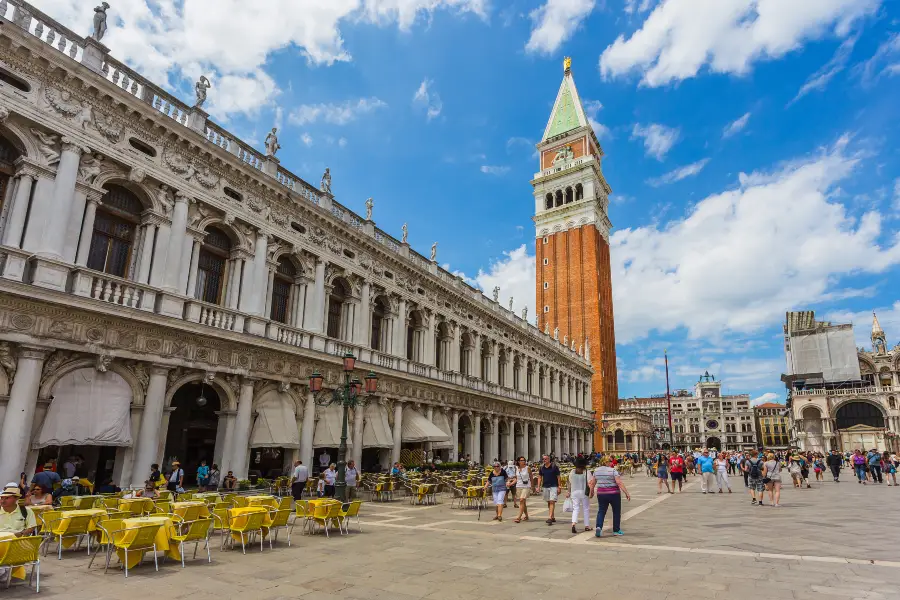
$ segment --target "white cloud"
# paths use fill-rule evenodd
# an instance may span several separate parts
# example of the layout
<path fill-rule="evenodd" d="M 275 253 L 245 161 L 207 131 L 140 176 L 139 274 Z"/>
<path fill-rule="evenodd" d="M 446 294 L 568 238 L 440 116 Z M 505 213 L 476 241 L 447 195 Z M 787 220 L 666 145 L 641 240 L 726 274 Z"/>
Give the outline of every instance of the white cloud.
<path fill-rule="evenodd" d="M 485 174 L 494 175 L 504 175 L 510 171 L 510 167 L 506 166 L 484 165 L 480 166 L 480 171 Z"/>
<path fill-rule="evenodd" d="M 834 310 L 821 315 L 817 314 L 817 320 L 823 320 L 835 323 L 852 323 L 857 347 L 862 347 L 868 349 L 872 349 L 871 334 L 873 319 L 873 310 L 854 311 L 840 310 Z M 891 306 L 873 307 L 880 324 L 885 332 L 889 348 L 900 341 L 900 301 L 896 301 Z"/>
<path fill-rule="evenodd" d="M 501 287 L 501 298 L 508 299 L 511 295 L 514 299 L 514 311 L 521 316 L 522 307 L 528 307 L 528 321 L 534 323 L 535 308 L 534 304 L 536 269 L 534 256 L 528 254 L 526 245 L 524 244 L 516 249 L 505 253 L 503 258 L 491 264 L 488 271 L 480 270 L 474 279 L 476 284 L 483 290 L 492 290 L 496 286 Z M 501 302 L 503 306 L 507 306 L 507 302 Z"/>
<path fill-rule="evenodd" d="M 832 194 L 839 184 L 853 173 L 860 157 L 847 154 L 847 139 L 842 139 L 832 148 L 817 155 L 785 164 L 776 172 L 740 174 L 738 188 L 703 198 L 686 217 L 661 227 L 653 226 L 621 230 L 611 237 L 617 340 L 626 343 L 645 337 L 652 331 L 668 332 L 684 327 L 691 338 L 719 335 L 728 331 L 748 333 L 780 321 L 785 310 L 809 305 L 838 290 L 841 276 L 881 272 L 900 263 L 900 249 L 895 232 L 882 231 L 882 215 L 873 210 L 856 219 Z"/>
<path fill-rule="evenodd" d="M 642 84 L 654 87 L 694 77 L 705 67 L 717 73 L 747 74 L 756 61 L 776 59 L 802 47 L 805 42 L 831 35 L 841 38 L 847 37 L 855 21 L 877 12 L 882 0 L 668 0 L 659 4 L 648 16 L 640 28 L 627 39 L 623 34 L 603 51 L 600 60 L 601 73 L 606 77 L 622 76 L 636 71 L 642 74 Z"/>
<path fill-rule="evenodd" d="M 732 122 L 724 128 L 722 136 L 725 139 L 729 138 L 741 132 L 746 126 L 751 116 L 750 112 L 744 113 L 744 115 Z"/>
<path fill-rule="evenodd" d="M 631 139 L 643 139 L 646 155 L 655 157 L 657 160 L 662 161 L 668 152 L 678 140 L 680 136 L 680 132 L 679 128 L 671 128 L 660 124 L 652 123 L 648 125 L 635 124 L 632 131 Z"/>
<path fill-rule="evenodd" d="M 658 187 L 680 181 L 686 178 L 694 176 L 700 173 L 709 161 L 708 157 L 695 162 L 673 170 L 659 177 L 650 179 L 646 182 L 653 187 Z"/>
<path fill-rule="evenodd" d="M 546 0 L 545 4 L 530 13 L 534 26 L 526 46 L 526 51 L 548 54 L 555 52 L 577 29 L 585 18 L 591 13 L 597 0 Z"/>
<path fill-rule="evenodd" d="M 343 24 L 361 21 L 383 25 L 395 23 L 403 30 L 409 30 L 419 16 L 430 17 L 436 10 L 447 9 L 487 17 L 486 0 L 267 0 L 249 5 L 243 0 L 116 0 L 109 12 L 109 31 L 103 42 L 112 49 L 112 54 L 154 82 L 193 101 L 192 84 L 203 73 L 213 82 L 207 106 L 211 112 L 224 118 L 233 113 L 255 113 L 261 107 L 271 104 L 278 94 L 278 87 L 266 70 L 267 60 L 272 53 L 288 48 L 298 50 L 311 64 L 327 65 L 352 59 L 345 47 L 340 29 Z M 93 13 L 83 0 L 34 0 L 33 4 L 71 29 L 85 35 L 92 30 Z"/>
<path fill-rule="evenodd" d="M 664 381 L 665 376 L 664 371 L 657 367 L 652 365 L 643 365 L 635 369 L 620 372 L 620 376 L 624 376 L 627 381 L 631 383 L 646 382 L 657 382 Z"/>
<path fill-rule="evenodd" d="M 598 121 L 597 120 L 598 115 L 603 106 L 601 102 L 594 100 L 586 100 L 582 103 L 588 119 L 589 123 L 598 139 L 611 138 L 612 134 L 609 128 Z"/>
<path fill-rule="evenodd" d="M 347 145 L 347 141 L 346 138 L 342 137 L 340 138 L 339 138 L 337 142 L 338 146 L 342 148 L 346 146 Z"/>
<path fill-rule="evenodd" d="M 838 74 L 844 70 L 851 56 L 857 37 L 855 36 L 846 40 L 842 43 L 829 61 L 809 77 L 789 104 L 793 104 L 811 91 L 819 91 L 824 90 L 830 81 Z"/>
<path fill-rule="evenodd" d="M 900 210 L 900 178 L 898 178 L 894 181 L 893 196 L 893 202 L 892 204 L 895 210 Z"/>
<path fill-rule="evenodd" d="M 354 120 L 359 116 L 387 106 L 387 104 L 376 97 L 370 98 L 361 98 L 355 101 L 347 101 L 341 104 L 329 104 L 301 105 L 290 111 L 289 122 L 296 125 L 303 125 L 313 123 L 322 122 L 337 125 L 344 125 Z"/>
<path fill-rule="evenodd" d="M 780 396 L 772 392 L 767 392 L 751 400 L 750 405 L 755 407 L 765 403 L 776 402 Z"/>
<path fill-rule="evenodd" d="M 880 44 L 875 54 L 862 65 L 862 81 L 867 84 L 871 83 L 884 75 L 891 76 L 900 73 L 900 33 L 892 33 L 886 41 Z"/>
<path fill-rule="evenodd" d="M 309 133 L 305 132 L 301 135 L 301 140 L 307 147 L 311 147 L 313 143 L 313 140 Z"/>
<path fill-rule="evenodd" d="M 635 12 L 642 13 L 648 11 L 653 4 L 653 0 L 640 0 L 640 4 L 638 4 L 638 0 L 625 0 L 625 4 L 623 10 L 628 14 L 634 14 Z"/>
<path fill-rule="evenodd" d="M 440 115 L 443 107 L 440 95 L 431 88 L 433 81 L 426 78 L 423 80 L 413 96 L 413 105 L 426 109 L 426 117 L 428 121 Z"/>

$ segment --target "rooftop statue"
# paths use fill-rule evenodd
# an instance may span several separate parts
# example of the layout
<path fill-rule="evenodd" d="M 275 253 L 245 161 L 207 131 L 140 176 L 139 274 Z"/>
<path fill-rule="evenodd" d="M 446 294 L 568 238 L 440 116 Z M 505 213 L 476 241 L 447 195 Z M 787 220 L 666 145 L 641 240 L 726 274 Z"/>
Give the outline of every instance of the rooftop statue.
<path fill-rule="evenodd" d="M 374 203 L 371 197 L 367 199 L 365 204 L 366 210 L 366 221 L 372 221 L 372 215 Z"/>
<path fill-rule="evenodd" d="M 402 237 L 401 242 L 405 244 L 408 243 L 408 226 L 405 222 L 401 227 L 402 233 Z"/>
<path fill-rule="evenodd" d="M 320 189 L 323 192 L 330 194 L 332 193 L 331 187 L 332 179 L 330 173 L 330 169 L 326 168 L 321 180 Z"/>
<path fill-rule="evenodd" d="M 195 83 L 195 91 L 196 99 L 194 107 L 197 108 L 201 108 L 207 99 L 207 90 L 211 87 L 211 83 L 205 76 L 201 75 L 200 79 Z"/>
<path fill-rule="evenodd" d="M 107 30 L 107 16 L 106 12 L 110 5 L 105 1 L 99 6 L 95 7 L 94 11 L 95 11 L 93 22 L 94 31 L 91 37 L 92 37 L 99 42 L 104 36 Z"/>
<path fill-rule="evenodd" d="M 432 244 L 431 251 L 431 261 L 436 261 L 437 249 L 438 243 L 436 242 Z"/>
<path fill-rule="evenodd" d="M 271 131 L 265 139 L 266 157 L 275 157 L 276 153 L 281 147 L 278 141 L 277 132 L 277 128 L 273 127 Z"/>

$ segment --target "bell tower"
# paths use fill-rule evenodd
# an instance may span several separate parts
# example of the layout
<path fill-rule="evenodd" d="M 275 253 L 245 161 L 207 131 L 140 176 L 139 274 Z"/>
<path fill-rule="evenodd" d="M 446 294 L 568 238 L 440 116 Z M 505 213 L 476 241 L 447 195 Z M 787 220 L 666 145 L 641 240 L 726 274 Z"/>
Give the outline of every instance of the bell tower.
<path fill-rule="evenodd" d="M 553 331 L 558 327 L 560 340 L 566 337 L 589 348 L 591 362 L 595 372 L 592 381 L 592 404 L 599 421 L 603 412 L 618 412 L 618 396 L 609 240 L 609 233 L 612 226 L 607 214 L 610 189 L 601 170 L 602 149 L 586 115 L 572 76 L 571 59 L 567 57 L 564 63 L 564 76 L 541 141 L 537 146 L 540 164 L 532 182 L 535 201 L 536 249 L 536 308 L 538 329 Z M 594 437 L 600 443 L 600 435 Z"/>

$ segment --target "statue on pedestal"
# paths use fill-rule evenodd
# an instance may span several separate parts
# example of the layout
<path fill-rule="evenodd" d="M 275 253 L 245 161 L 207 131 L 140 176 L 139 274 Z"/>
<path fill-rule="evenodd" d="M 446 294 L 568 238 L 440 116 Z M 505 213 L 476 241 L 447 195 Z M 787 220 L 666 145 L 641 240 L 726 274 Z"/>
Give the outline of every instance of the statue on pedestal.
<path fill-rule="evenodd" d="M 402 237 L 401 242 L 405 244 L 409 243 L 408 242 L 408 227 L 406 223 L 404 223 L 401 228 L 402 232 Z"/>
<path fill-rule="evenodd" d="M 522 310 L 522 319 L 527 321 L 528 309 L 528 308 L 526 305 Z"/>
<path fill-rule="evenodd" d="M 330 169 L 326 168 L 321 180 L 320 189 L 323 193 L 332 194 L 331 187 L 332 179 L 330 173 Z"/>
<path fill-rule="evenodd" d="M 493 300 L 496 304 L 499 300 L 500 287 L 496 285 L 493 290 Z"/>
<path fill-rule="evenodd" d="M 95 13 L 93 21 L 93 26 L 94 30 L 91 37 L 99 42 L 104 36 L 107 30 L 107 17 L 106 10 L 111 6 L 105 1 L 99 6 L 94 8 Z"/>
<path fill-rule="evenodd" d="M 273 127 L 271 131 L 265 139 L 266 157 L 275 157 L 276 153 L 281 147 L 278 141 L 277 132 L 277 128 Z"/>
<path fill-rule="evenodd" d="M 366 210 L 366 221 L 372 221 L 372 216 L 374 203 L 371 197 L 367 199 L 365 204 Z"/>
<path fill-rule="evenodd" d="M 432 262 L 436 261 L 437 249 L 438 244 L 437 242 L 433 243 L 433 244 L 431 248 L 431 260 Z"/>
<path fill-rule="evenodd" d="M 194 108 L 201 108 L 207 99 L 207 91 L 211 86 L 210 82 L 203 74 L 195 84 L 195 94 L 196 98 Z"/>

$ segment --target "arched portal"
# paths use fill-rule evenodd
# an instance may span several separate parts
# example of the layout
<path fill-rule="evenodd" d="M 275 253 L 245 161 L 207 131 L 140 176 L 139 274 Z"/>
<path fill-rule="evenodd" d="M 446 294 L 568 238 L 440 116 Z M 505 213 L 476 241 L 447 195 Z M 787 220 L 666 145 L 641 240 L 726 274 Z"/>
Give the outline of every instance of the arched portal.
<path fill-rule="evenodd" d="M 706 448 L 712 449 L 721 450 L 722 446 L 720 438 L 716 437 L 707 437 Z"/>
<path fill-rule="evenodd" d="M 217 412 L 221 410 L 221 400 L 217 391 L 209 384 L 194 381 L 185 384 L 175 392 L 171 403 L 172 411 L 169 416 L 164 458 L 166 466 L 177 459 L 185 473 L 185 483 L 193 485 L 196 481 L 196 471 L 202 460 L 206 460 L 208 465 L 212 465 L 214 458 L 219 418 Z M 148 468 L 149 465 L 136 465 L 135 469 Z M 224 471 L 232 467 L 228 465 L 222 465 Z"/>
<path fill-rule="evenodd" d="M 836 417 L 836 429 L 841 430 L 848 429 L 853 426 L 862 425 L 877 428 L 882 428 L 885 426 L 884 417 L 881 411 L 874 405 L 868 402 L 854 401 L 843 405 L 837 410 Z"/>

